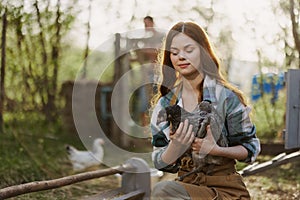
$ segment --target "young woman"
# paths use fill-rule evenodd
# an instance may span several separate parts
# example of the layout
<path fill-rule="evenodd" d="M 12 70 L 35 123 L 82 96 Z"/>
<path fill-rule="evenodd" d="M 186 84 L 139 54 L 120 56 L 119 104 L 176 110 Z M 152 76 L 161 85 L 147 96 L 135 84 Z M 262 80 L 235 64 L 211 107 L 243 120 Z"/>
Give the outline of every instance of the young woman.
<path fill-rule="evenodd" d="M 174 173 L 178 173 L 179 179 L 159 182 L 152 191 L 152 199 L 250 199 L 250 195 L 240 175 L 235 170 L 235 160 L 252 163 L 260 152 L 260 144 L 256 134 L 256 130 L 249 117 L 250 110 L 241 92 L 226 81 L 221 74 L 219 61 L 214 52 L 205 31 L 199 26 L 192 22 L 179 22 L 171 28 L 166 37 L 165 42 L 160 58 L 160 65 L 161 76 L 158 95 L 153 100 L 153 108 L 151 120 L 152 142 L 154 149 L 152 156 L 155 167 L 163 171 Z M 220 127 L 214 130 L 212 124 L 207 126 L 205 138 L 195 137 L 192 124 L 187 120 L 183 120 L 175 131 L 171 132 L 171 125 L 168 121 L 158 123 L 158 116 L 161 110 L 172 105 L 179 105 L 186 111 L 192 113 L 196 110 L 198 104 L 204 100 L 210 101 L 221 120 L 216 126 Z M 222 161 L 216 163 L 205 160 L 205 164 L 196 172 L 186 176 L 185 175 L 197 167 L 193 159 L 192 153 L 196 155 L 218 157 Z M 227 139 L 227 146 L 221 146 L 216 142 L 221 134 Z"/>

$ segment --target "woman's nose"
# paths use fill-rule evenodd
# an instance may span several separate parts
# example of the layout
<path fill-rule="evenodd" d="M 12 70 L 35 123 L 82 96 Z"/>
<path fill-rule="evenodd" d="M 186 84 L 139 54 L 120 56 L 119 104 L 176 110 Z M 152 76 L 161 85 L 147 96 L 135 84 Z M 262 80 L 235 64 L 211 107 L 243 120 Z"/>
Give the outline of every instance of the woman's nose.
<path fill-rule="evenodd" d="M 178 54 L 179 60 L 184 60 L 185 58 L 185 57 L 183 53 L 180 53 Z"/>

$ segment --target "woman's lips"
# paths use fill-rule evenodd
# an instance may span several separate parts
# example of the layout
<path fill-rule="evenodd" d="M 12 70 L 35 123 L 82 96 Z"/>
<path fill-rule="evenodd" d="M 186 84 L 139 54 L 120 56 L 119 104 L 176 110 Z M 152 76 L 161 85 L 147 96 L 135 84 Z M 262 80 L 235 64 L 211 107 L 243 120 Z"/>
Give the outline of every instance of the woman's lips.
<path fill-rule="evenodd" d="M 189 66 L 191 64 L 188 63 L 184 63 L 186 64 L 179 64 L 178 66 L 181 68 L 185 68 Z"/>

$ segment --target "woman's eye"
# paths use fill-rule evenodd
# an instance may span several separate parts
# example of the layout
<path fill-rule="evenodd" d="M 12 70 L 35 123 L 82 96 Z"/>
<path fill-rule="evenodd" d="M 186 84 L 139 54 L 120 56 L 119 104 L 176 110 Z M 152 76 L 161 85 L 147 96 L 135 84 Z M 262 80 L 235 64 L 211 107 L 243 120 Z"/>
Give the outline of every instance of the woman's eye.
<path fill-rule="evenodd" d="M 192 53 L 194 49 L 187 49 L 186 52 L 188 53 Z"/>
<path fill-rule="evenodd" d="M 178 55 L 178 52 L 171 51 L 171 54 L 175 56 Z"/>

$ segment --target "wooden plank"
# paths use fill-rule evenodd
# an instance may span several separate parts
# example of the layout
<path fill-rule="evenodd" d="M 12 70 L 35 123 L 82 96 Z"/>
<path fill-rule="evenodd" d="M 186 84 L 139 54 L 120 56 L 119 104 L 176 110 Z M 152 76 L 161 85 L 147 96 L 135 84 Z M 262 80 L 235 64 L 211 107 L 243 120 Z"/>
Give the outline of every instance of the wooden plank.
<path fill-rule="evenodd" d="M 124 194 L 122 188 L 118 188 L 111 190 L 98 194 L 88 197 L 82 200 L 99 200 L 105 199 L 122 200 L 140 200 L 144 198 L 145 192 L 142 190 L 137 190 Z"/>
<path fill-rule="evenodd" d="M 289 69 L 287 75 L 287 94 L 286 115 L 286 128 L 285 143 L 285 147 L 286 149 L 295 148 L 299 148 L 300 146 L 300 70 L 298 69 Z"/>
<path fill-rule="evenodd" d="M 240 174 L 245 177 L 251 175 L 261 172 L 265 171 L 265 170 L 273 168 L 278 166 L 281 165 L 298 160 L 300 159 L 300 151 L 299 151 L 288 154 L 284 153 L 280 154 L 272 159 L 272 160 L 261 163 L 260 164 L 256 163 L 255 163 L 244 168 L 243 170 L 239 171 Z"/>
<path fill-rule="evenodd" d="M 125 170 L 132 169 L 133 167 L 129 165 L 120 165 L 122 166 L 118 166 L 106 169 L 91 171 L 60 178 L 51 180 L 41 181 L 36 181 L 23 184 L 19 185 L 12 186 L 1 189 L 0 190 L 0 199 L 3 199 L 17 196 L 23 194 L 29 193 L 46 190 L 57 188 L 68 185 L 88 180 L 102 177 L 122 172 Z"/>
<path fill-rule="evenodd" d="M 128 193 L 116 198 L 113 199 L 115 200 L 138 200 L 142 199 L 145 193 L 144 191 L 140 190 L 135 190 L 137 191 L 133 191 Z"/>
<path fill-rule="evenodd" d="M 260 155 L 268 155 L 275 156 L 282 153 L 291 153 L 299 150 L 299 148 L 285 149 L 285 144 L 283 143 L 261 143 L 261 150 Z"/>

